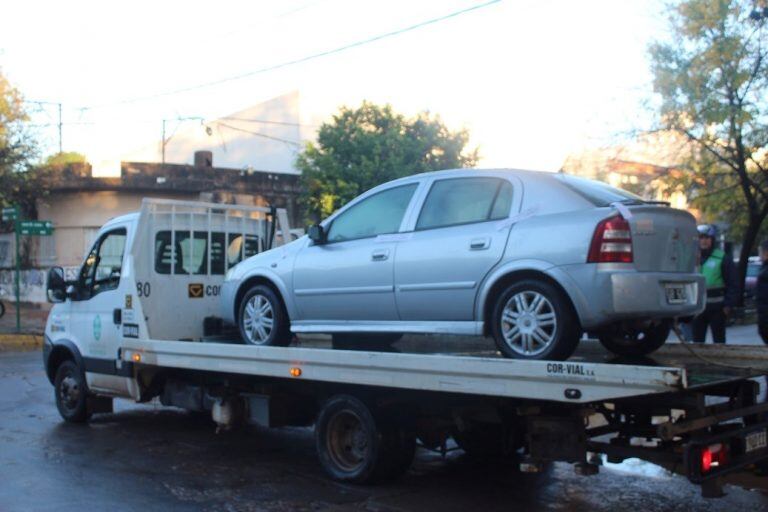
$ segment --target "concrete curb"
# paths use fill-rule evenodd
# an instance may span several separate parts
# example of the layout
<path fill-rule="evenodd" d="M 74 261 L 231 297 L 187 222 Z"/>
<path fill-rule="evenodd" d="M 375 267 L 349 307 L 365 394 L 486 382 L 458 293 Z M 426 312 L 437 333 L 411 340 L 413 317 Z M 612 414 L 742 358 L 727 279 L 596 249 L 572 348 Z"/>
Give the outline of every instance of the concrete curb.
<path fill-rule="evenodd" d="M 0 351 L 7 350 L 19 350 L 24 349 L 28 350 L 39 349 L 43 346 L 43 336 L 34 334 L 0 334 Z"/>

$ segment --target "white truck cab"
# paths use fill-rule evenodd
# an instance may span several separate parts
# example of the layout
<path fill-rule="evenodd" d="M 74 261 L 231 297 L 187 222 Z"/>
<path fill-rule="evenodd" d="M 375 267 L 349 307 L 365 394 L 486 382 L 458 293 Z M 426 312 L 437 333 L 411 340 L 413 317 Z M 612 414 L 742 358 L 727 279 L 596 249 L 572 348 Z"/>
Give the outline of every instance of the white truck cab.
<path fill-rule="evenodd" d="M 75 280 L 65 283 L 62 268 L 53 268 L 49 275 L 49 299 L 56 303 L 51 310 L 45 330 L 45 358 L 63 357 L 67 351 L 74 356 L 85 371 L 88 389 L 95 393 L 136 398 L 136 392 L 120 363 L 120 343 L 127 338 L 145 338 L 183 340 L 198 340 L 220 327 L 219 294 L 226 270 L 243 260 L 269 248 L 276 212 L 266 207 L 250 207 L 169 200 L 144 199 L 140 211 L 112 219 L 101 228 L 91 250 L 87 254 Z M 281 226 L 280 233 L 289 232 L 288 226 Z M 52 382 L 56 376 L 48 374 Z"/>

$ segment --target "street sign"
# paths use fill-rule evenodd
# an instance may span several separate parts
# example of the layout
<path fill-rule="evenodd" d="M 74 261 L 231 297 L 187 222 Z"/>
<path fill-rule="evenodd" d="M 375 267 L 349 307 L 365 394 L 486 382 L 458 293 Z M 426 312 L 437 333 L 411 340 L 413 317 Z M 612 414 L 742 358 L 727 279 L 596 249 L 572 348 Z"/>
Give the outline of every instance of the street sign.
<path fill-rule="evenodd" d="M 17 207 L 3 207 L 2 210 L 2 220 L 7 221 L 16 220 L 18 216 Z"/>
<path fill-rule="evenodd" d="M 52 221 L 37 221 L 28 220 L 24 221 L 19 221 L 19 233 L 22 235 L 45 236 L 49 236 L 53 234 L 53 225 Z"/>

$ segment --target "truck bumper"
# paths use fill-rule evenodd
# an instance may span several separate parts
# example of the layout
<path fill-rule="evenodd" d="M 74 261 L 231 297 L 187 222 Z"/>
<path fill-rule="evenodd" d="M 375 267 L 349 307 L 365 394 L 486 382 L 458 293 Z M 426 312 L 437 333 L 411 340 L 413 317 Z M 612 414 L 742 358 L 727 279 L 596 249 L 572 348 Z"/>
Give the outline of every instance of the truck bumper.
<path fill-rule="evenodd" d="M 50 360 L 50 356 L 53 346 L 53 344 L 50 338 L 46 335 L 44 335 L 44 341 L 42 349 L 43 367 L 47 373 L 49 358 Z"/>

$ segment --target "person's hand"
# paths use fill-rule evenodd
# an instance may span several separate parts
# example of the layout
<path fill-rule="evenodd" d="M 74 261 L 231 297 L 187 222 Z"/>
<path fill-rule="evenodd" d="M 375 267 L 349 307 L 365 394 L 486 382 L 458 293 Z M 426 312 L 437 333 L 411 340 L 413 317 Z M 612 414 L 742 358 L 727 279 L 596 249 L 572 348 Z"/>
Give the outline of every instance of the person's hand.
<path fill-rule="evenodd" d="M 725 307 L 724 306 L 723 311 L 726 317 L 729 317 L 731 313 L 731 307 Z"/>

